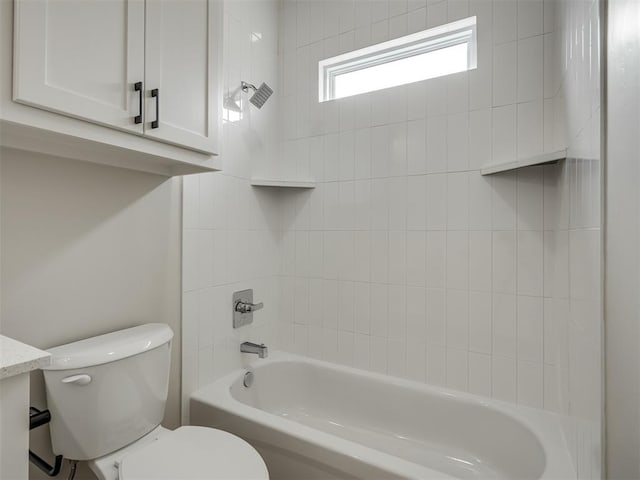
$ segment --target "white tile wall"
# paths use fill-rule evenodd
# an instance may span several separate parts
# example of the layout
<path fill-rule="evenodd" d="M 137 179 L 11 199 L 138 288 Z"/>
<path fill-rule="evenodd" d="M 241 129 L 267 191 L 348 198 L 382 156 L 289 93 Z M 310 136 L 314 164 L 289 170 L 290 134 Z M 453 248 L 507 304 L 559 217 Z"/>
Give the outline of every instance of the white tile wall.
<path fill-rule="evenodd" d="M 600 194 L 597 30 L 578 36 L 586 22 L 597 24 L 597 1 L 541 0 L 342 1 L 286 0 L 282 2 L 229 2 L 226 8 L 227 52 L 227 90 L 246 77 L 281 87 L 264 109 L 225 127 L 226 172 L 185 179 L 184 289 L 185 394 L 242 362 L 236 346 L 244 337 L 272 343 L 301 354 L 569 414 L 566 431 L 581 478 L 599 476 L 598 416 L 599 382 L 592 379 L 599 370 L 599 258 Z M 478 68 L 473 71 L 321 104 L 317 102 L 317 60 L 469 15 L 478 15 Z M 552 151 L 569 145 L 572 159 L 559 166 L 538 167 L 492 177 L 479 176 L 480 166 L 489 161 Z M 252 286 L 268 305 L 254 329 L 231 332 L 227 299 L 233 290 Z M 317 187 L 313 191 L 270 193 L 250 189 L 247 178 L 252 174 L 316 179 Z M 249 42 L 253 31 L 263 33 L 261 42 Z M 279 72 L 274 72 L 277 31 Z"/>
<path fill-rule="evenodd" d="M 556 3 L 555 25 L 546 39 L 550 45 L 547 49 L 555 52 L 554 64 L 558 66 L 545 83 L 545 91 L 556 91 L 556 107 L 566 118 L 561 124 L 567 139 L 569 158 L 564 165 L 545 171 L 544 252 L 543 287 L 545 296 L 543 353 L 545 364 L 544 380 L 545 386 L 544 399 L 545 407 L 569 414 L 564 430 L 579 478 L 602 478 L 601 418 L 602 412 L 602 368 L 601 261 L 602 257 L 601 230 L 600 74 L 599 1 L 567 1 Z"/>
<path fill-rule="evenodd" d="M 234 119 L 223 124 L 223 172 L 183 177 L 183 362 L 182 367 L 183 421 L 188 423 L 189 396 L 193 391 L 235 368 L 239 368 L 244 360 L 239 351 L 239 344 L 248 339 L 274 346 L 279 297 L 277 280 L 280 221 L 280 203 L 275 194 L 269 190 L 251 188 L 249 180 L 255 170 L 269 171 L 269 165 L 274 165 L 277 148 L 277 123 L 279 111 L 279 87 L 277 66 L 278 22 L 278 6 L 276 1 L 225 2 L 224 34 L 225 39 L 224 93 L 232 91 L 244 80 L 253 83 L 267 82 L 276 92 L 260 111 L 256 110 L 244 100 L 241 120 L 224 111 L 226 119 Z M 263 301 L 266 307 L 255 314 L 253 325 L 236 330 L 232 328 L 231 296 L 232 292 L 253 287 L 255 301 Z M 305 243 L 298 241 L 296 245 L 302 250 Z"/>
<path fill-rule="evenodd" d="M 598 102 L 587 96 L 597 94 L 597 68 L 590 69 L 588 79 L 578 77 L 596 56 L 594 37 L 585 39 L 589 58 L 579 57 L 583 45 L 569 45 L 569 29 L 582 29 L 583 14 L 597 15 L 597 3 L 482 0 L 467 3 L 443 0 L 429 3 L 424 13 L 422 2 L 408 3 L 409 18 L 426 14 L 427 27 L 469 14 L 478 15 L 478 70 L 318 105 L 316 78 L 282 92 L 291 104 L 305 104 L 306 112 L 283 110 L 284 120 L 298 125 L 297 131 L 281 135 L 285 155 L 289 144 L 302 142 L 317 149 L 311 169 L 319 185 L 313 192 L 298 195 L 294 207 L 283 207 L 283 236 L 292 240 L 281 244 L 281 298 L 307 292 L 290 288 L 303 278 L 325 293 L 309 294 L 330 303 L 314 302 L 323 313 L 315 328 L 298 332 L 308 338 L 296 344 L 297 351 L 316 357 L 571 414 L 597 407 L 597 402 L 571 398 L 570 379 L 583 375 L 584 367 L 576 365 L 575 337 L 587 321 L 591 335 L 600 320 L 594 307 L 586 321 L 575 316 L 583 311 L 576 299 L 599 299 L 599 179 Z M 355 2 L 354 49 L 405 33 L 392 25 L 404 25 L 404 2 Z M 492 159 L 511 159 L 567 147 L 575 158 L 563 166 L 539 167 L 489 178 L 478 175 L 482 164 Z M 318 60 L 346 50 L 330 36 L 295 44 L 285 30 L 281 35 L 281 73 L 288 76 L 287 54 L 315 45 L 313 63 L 297 64 L 298 78 Z M 296 242 L 307 235 L 317 238 L 313 254 L 324 268 L 300 273 Z M 285 349 L 300 318 L 282 310 L 279 335 Z M 285 1 L 282 18 L 310 5 L 324 2 Z M 313 204 L 318 221 L 304 221 Z M 597 398 L 597 382 L 586 385 Z M 597 364 L 599 348 L 588 355 Z M 310 119 L 323 119 L 321 129 Z"/>
<path fill-rule="evenodd" d="M 544 278 L 545 172 L 541 167 L 491 178 L 478 175 L 480 166 L 493 158 L 511 159 L 545 151 L 544 100 L 553 105 L 555 90 L 544 91 L 544 59 L 554 51 L 545 48 L 544 12 L 552 7 L 540 1 L 445 0 L 427 3 L 394 1 L 355 1 L 355 23 L 345 22 L 341 28 L 358 42 L 342 43 L 326 22 L 333 4 L 326 1 L 285 1 L 281 11 L 281 75 L 306 79 L 281 92 L 291 109 L 283 108 L 283 126 L 289 122 L 298 127 L 281 133 L 283 155 L 296 153 L 295 144 L 314 145 L 314 165 L 299 157 L 285 161 L 297 164 L 296 175 L 313 171 L 319 186 L 312 192 L 297 194 L 283 210 L 283 239 L 280 245 L 281 305 L 280 339 L 284 348 L 377 371 L 477 392 L 544 408 Z M 414 25 L 434 25 L 470 15 L 478 15 L 478 70 L 322 104 L 317 103 L 316 60 L 407 33 L 409 18 L 425 16 Z M 309 317 L 323 316 L 314 329 L 296 330 L 298 323 L 307 323 L 296 310 L 286 312 L 285 297 L 310 306 Z M 324 13 L 325 27 L 322 37 L 306 35 L 308 9 Z M 316 57 L 292 67 L 290 58 L 308 58 L 312 48 Z M 322 268 L 306 269 L 309 253 Z M 313 251 L 305 248 L 311 235 L 317 240 Z M 289 29 L 306 30 L 303 37 L 291 35 Z M 295 286 L 313 284 L 318 292 Z M 308 222 L 312 204 L 317 219 Z M 350 11 L 354 2 L 338 2 Z M 322 129 L 312 119 L 322 119 Z M 296 341 L 296 332 L 307 339 Z"/>

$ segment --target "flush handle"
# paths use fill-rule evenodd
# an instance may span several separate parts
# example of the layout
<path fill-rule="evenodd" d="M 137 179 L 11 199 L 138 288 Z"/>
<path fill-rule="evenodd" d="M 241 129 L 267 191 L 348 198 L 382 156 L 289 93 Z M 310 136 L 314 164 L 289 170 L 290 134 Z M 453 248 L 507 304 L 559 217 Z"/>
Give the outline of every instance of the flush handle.
<path fill-rule="evenodd" d="M 91 376 L 86 374 L 78 374 L 80 375 L 75 375 L 63 378 L 61 383 L 70 384 L 74 384 L 83 386 L 89 384 L 92 380 Z"/>

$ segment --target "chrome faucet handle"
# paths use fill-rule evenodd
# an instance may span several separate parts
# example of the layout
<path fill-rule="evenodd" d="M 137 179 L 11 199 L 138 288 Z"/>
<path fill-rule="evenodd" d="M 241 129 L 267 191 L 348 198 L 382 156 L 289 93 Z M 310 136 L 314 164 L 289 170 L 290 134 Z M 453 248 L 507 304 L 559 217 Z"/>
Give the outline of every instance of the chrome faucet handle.
<path fill-rule="evenodd" d="M 238 328 L 253 323 L 253 312 L 263 308 L 264 304 L 262 302 L 258 303 L 253 303 L 253 289 L 244 289 L 246 290 L 238 291 L 233 293 L 231 306 L 233 313 L 233 328 Z"/>
<path fill-rule="evenodd" d="M 235 303 L 235 311 L 241 313 L 247 313 L 262 309 L 264 306 L 263 302 L 256 303 L 252 303 L 240 301 Z"/>

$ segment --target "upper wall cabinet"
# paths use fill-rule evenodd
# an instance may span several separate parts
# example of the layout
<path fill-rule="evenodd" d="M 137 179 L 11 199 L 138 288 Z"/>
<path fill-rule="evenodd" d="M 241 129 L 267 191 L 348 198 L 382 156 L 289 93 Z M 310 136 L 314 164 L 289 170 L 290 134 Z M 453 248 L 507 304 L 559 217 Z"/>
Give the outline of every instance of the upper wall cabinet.
<path fill-rule="evenodd" d="M 173 158 L 208 158 L 219 152 L 220 88 L 222 25 L 222 0 L 14 0 L 13 100 L 21 104 L 108 127 L 139 136 L 148 143 L 163 142 Z M 152 157 L 162 156 L 162 150 L 154 147 Z M 216 169 L 206 162 L 201 171 Z M 180 156 L 179 150 L 190 149 L 191 154 Z M 123 144 L 132 143 L 124 138 Z"/>
<path fill-rule="evenodd" d="M 213 86 L 220 83 L 216 77 L 218 59 L 212 33 L 217 31 L 212 0 L 146 0 L 145 80 L 147 91 L 153 95 L 147 99 L 145 134 L 160 140 L 212 153 L 217 152 L 217 121 L 220 117 L 218 109 L 219 95 L 215 95 Z"/>
<path fill-rule="evenodd" d="M 19 0 L 15 3 L 14 86 L 14 99 L 19 102 L 137 133 L 143 134 L 142 108 L 145 55 L 144 48 L 145 4 L 139 0 L 80 1 L 76 0 Z"/>

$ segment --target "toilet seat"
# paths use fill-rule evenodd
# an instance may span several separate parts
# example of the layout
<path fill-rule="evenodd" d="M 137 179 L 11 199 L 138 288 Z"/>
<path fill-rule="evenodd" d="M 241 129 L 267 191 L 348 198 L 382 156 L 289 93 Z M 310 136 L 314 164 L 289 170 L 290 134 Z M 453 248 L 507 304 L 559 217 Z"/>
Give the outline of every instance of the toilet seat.
<path fill-rule="evenodd" d="M 236 436 L 227 432 L 211 428 L 184 426 L 162 436 L 155 441 L 123 457 L 118 466 L 120 480 L 188 480 L 212 480 L 216 479 L 225 480 L 268 480 L 268 471 L 262 458 L 250 444 Z"/>

